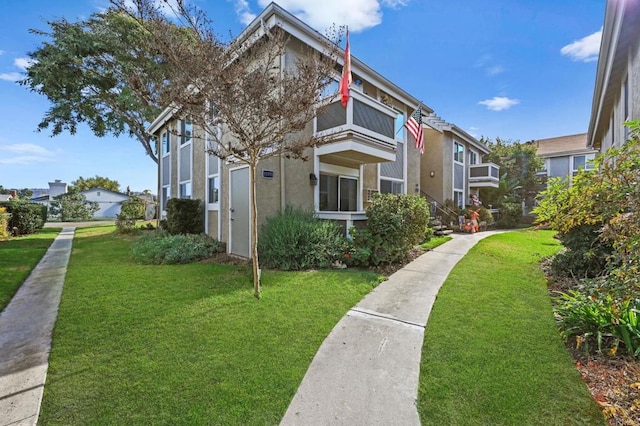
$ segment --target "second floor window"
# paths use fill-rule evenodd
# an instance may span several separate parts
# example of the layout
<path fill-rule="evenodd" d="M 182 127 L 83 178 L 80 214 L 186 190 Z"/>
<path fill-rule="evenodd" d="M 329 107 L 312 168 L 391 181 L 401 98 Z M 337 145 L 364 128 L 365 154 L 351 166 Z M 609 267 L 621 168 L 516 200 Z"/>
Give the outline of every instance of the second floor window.
<path fill-rule="evenodd" d="M 464 164 L 464 146 L 458 142 L 454 142 L 454 153 L 453 151 L 454 161 L 456 162 Z"/>
<path fill-rule="evenodd" d="M 191 141 L 192 135 L 193 125 L 190 119 L 185 119 L 182 123 L 182 131 L 181 144 L 183 144 L 187 143 Z"/>

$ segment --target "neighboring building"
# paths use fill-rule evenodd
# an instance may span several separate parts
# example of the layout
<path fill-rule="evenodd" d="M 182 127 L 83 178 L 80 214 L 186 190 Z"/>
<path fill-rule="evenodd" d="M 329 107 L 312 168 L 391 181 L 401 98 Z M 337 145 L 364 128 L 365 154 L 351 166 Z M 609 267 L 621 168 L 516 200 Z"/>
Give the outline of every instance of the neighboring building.
<path fill-rule="evenodd" d="M 0 194 L 0 202 L 6 202 L 10 201 L 15 197 L 11 194 Z"/>
<path fill-rule="evenodd" d="M 118 214 L 120 214 L 121 206 L 122 202 L 129 200 L 130 196 L 126 194 L 97 187 L 81 191 L 80 194 L 84 195 L 87 201 L 96 202 L 100 208 L 93 214 L 93 218 L 111 218 L 115 219 Z"/>
<path fill-rule="evenodd" d="M 422 191 L 427 194 L 429 199 L 444 203 L 448 200 L 452 200 L 455 207 L 462 208 L 471 203 L 469 199 L 472 195 L 478 196 L 480 187 L 492 187 L 497 188 L 499 184 L 499 166 L 493 163 L 482 163 L 482 157 L 490 152 L 489 148 L 455 125 L 447 122 L 431 113 L 424 121 L 431 127 L 425 129 L 425 154 L 421 160 L 421 173 Z"/>
<path fill-rule="evenodd" d="M 603 30 L 597 68 L 591 115 L 588 132 L 587 145 L 602 152 L 612 146 L 620 147 L 629 138 L 629 130 L 623 123 L 627 121 L 640 119 L 640 0 L 608 0 L 606 4 Z"/>
<path fill-rule="evenodd" d="M 68 192 L 68 184 L 63 182 L 57 178 L 54 182 L 48 182 L 49 186 L 48 201 L 52 201 L 56 196 L 64 194 Z"/>
<path fill-rule="evenodd" d="M 598 151 L 587 146 L 587 133 L 536 140 L 528 142 L 536 147 L 538 157 L 544 161 L 543 169 L 538 172 L 538 176 L 542 177 L 545 182 L 547 178 L 558 177 L 568 180 L 571 185 L 573 176 L 577 173 L 579 169 L 584 169 L 588 170 L 593 168 L 593 161 Z"/>
<path fill-rule="evenodd" d="M 324 114 L 315 118 L 309 130 L 332 139 L 331 143 L 307 151 L 309 162 L 275 157 L 260 161 L 257 172 L 258 222 L 260 226 L 265 220 L 291 205 L 314 211 L 319 218 L 336 220 L 346 232 L 366 219 L 365 210 L 374 192 L 419 194 L 426 180 L 421 172 L 422 162 L 431 155 L 439 155 L 427 148 L 422 158 L 404 127 L 406 121 L 419 105 L 424 114 L 432 114 L 431 109 L 353 56 L 351 66 L 354 82 L 350 91 L 351 96 L 345 109 L 337 97 Z M 205 136 L 188 120 L 177 120 L 173 108 L 168 108 L 150 124 L 148 131 L 156 137 L 160 156 L 158 198 L 160 216 L 166 215 L 167 200 L 172 197 L 202 199 L 205 211 L 205 232 L 226 243 L 228 252 L 249 258 L 250 236 L 250 190 L 248 166 L 219 159 L 206 153 Z M 240 39 L 277 23 L 291 36 L 283 62 L 293 61 L 304 44 L 322 52 L 325 38 L 290 13 L 272 2 L 241 34 Z M 453 175 L 453 161 L 442 173 Z M 336 70 L 335 81 L 341 77 Z M 477 147 L 478 153 L 483 152 L 481 147 Z"/>

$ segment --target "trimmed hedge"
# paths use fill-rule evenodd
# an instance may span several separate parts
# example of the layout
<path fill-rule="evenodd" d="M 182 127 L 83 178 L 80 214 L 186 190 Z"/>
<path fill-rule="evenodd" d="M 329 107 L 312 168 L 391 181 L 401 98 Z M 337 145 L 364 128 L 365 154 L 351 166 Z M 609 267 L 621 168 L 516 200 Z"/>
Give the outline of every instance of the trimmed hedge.
<path fill-rule="evenodd" d="M 6 208 L 6 212 L 12 214 L 7 226 L 7 230 L 10 234 L 13 228 L 17 229 L 19 235 L 33 234 L 43 227 L 47 219 L 47 206 L 23 200 L 11 200 L 13 201 L 0 203 L 0 207 Z"/>
<path fill-rule="evenodd" d="M 204 211 L 202 201 L 198 199 L 185 199 L 173 198 L 168 201 L 167 206 L 166 230 L 172 235 L 181 234 L 199 234 L 204 232 Z"/>

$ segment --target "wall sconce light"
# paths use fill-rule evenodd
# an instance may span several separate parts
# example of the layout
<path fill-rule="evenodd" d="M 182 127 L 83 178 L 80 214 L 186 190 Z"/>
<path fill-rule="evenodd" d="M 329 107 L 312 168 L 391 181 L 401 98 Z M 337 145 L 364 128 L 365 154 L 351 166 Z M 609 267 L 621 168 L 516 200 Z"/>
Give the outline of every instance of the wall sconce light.
<path fill-rule="evenodd" d="M 431 171 L 430 172 L 430 177 L 433 177 L 431 178 L 435 177 L 435 171 L 433 170 Z"/>
<path fill-rule="evenodd" d="M 310 173 L 309 175 L 310 185 L 314 186 L 317 185 L 318 181 L 318 179 L 314 173 Z"/>

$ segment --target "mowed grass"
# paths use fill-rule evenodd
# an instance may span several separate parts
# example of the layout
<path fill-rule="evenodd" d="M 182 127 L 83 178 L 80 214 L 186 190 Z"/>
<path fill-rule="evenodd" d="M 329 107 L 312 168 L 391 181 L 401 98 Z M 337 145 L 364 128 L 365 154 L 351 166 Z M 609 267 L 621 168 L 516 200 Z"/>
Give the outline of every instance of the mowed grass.
<path fill-rule="evenodd" d="M 108 233 L 108 227 L 77 230 L 55 331 L 40 420 L 41 424 L 83 425 L 88 424 L 255 425 L 278 424 L 322 341 L 344 314 L 380 281 L 377 275 L 355 271 L 315 271 L 295 273 L 262 271 L 263 297 L 259 301 L 253 298 L 250 267 L 199 263 L 184 265 L 146 266 L 134 264 L 130 259 L 130 240 Z"/>
<path fill-rule="evenodd" d="M 37 233 L 10 239 L 5 241 L 0 241 L 0 313 L 6 307 L 19 288 L 23 283 L 44 255 L 51 244 L 61 229 L 57 228 L 46 228 L 38 231 Z"/>
<path fill-rule="evenodd" d="M 544 276 L 538 265 L 541 258 L 557 252 L 560 248 L 551 231 L 518 231 L 495 235 L 481 241 L 455 267 L 441 289 L 427 325 L 422 353 L 418 408 L 423 425 L 565 425 L 576 424 L 605 425 L 603 417 L 588 391 L 563 344 L 555 325 Z"/>

